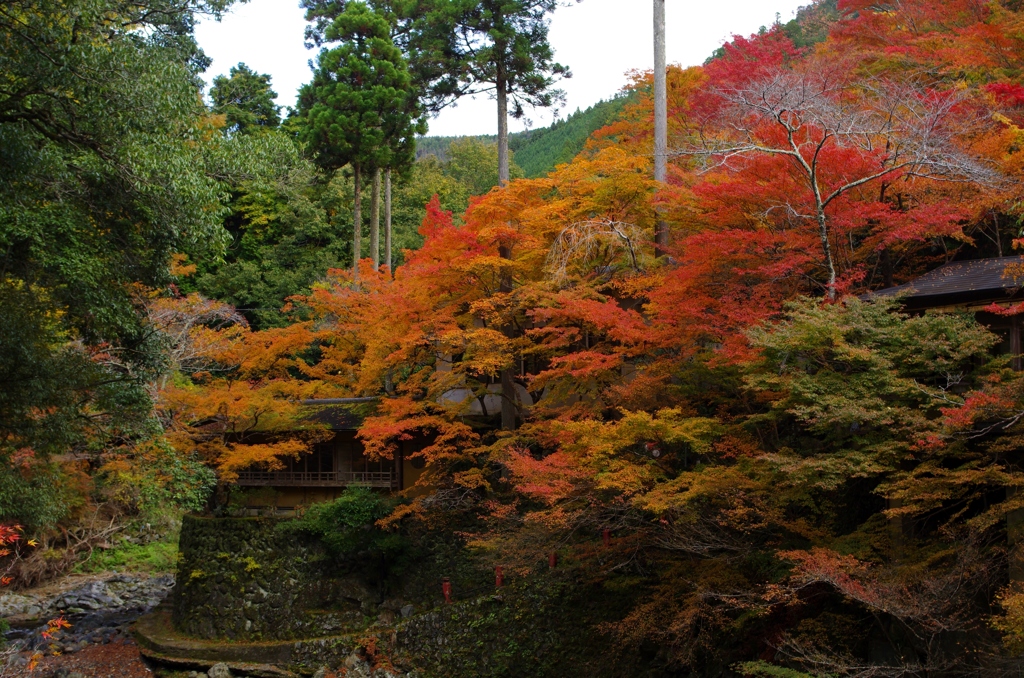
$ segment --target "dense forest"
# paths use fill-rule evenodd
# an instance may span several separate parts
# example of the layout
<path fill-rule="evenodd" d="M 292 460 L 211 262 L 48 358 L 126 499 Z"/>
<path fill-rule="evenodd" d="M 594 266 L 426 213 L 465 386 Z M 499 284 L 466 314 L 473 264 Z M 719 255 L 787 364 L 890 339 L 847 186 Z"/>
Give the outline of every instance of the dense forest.
<path fill-rule="evenodd" d="M 191 35 L 197 14 L 224 12 L 228 0 L 11 0 L 0 6 L 0 486 L 4 584 L 23 588 L 69 572 L 113 566 L 145 567 L 174 558 L 175 525 L 183 512 L 224 512 L 239 471 L 279 468 L 323 440 L 303 400 L 360 398 L 361 440 L 373 458 L 391 460 L 403 442 L 423 439 L 414 456 L 426 468 L 413 492 L 375 502 L 364 529 L 383 539 L 434 529 L 457 541 L 466 559 L 529 582 L 560 562 L 581 583 L 618 595 L 616 618 L 576 622 L 603 634 L 609 652 L 640 652 L 650 675 L 807 677 L 1012 676 L 1024 667 L 1024 596 L 1020 524 L 1024 503 L 1024 375 L 994 349 L 1003 340 L 968 312 L 909 314 L 898 297 L 874 295 L 950 262 L 1009 255 L 1024 243 L 1024 6 L 1017 0 L 822 0 L 750 37 L 736 36 L 701 66 L 668 68 L 669 164 L 667 183 L 653 180 L 653 73 L 639 71 L 613 100 L 509 140 L 422 138 L 429 113 L 473 88 L 448 79 L 454 52 L 429 53 L 414 21 L 371 4 L 307 0 L 312 38 L 325 49 L 296 109 L 282 118 L 269 78 L 240 64 L 202 96 L 200 75 L 209 64 Z M 511 107 L 553 104 L 537 73 L 508 85 Z M 387 87 L 340 91 L 365 68 Z M 493 71 L 465 60 L 457 72 L 485 83 Z M 382 255 L 381 219 L 393 225 L 393 260 Z M 379 204 L 384 170 L 395 188 L 384 219 Z M 652 240 L 659 222 L 669 229 L 668 251 L 656 253 Z M 1024 306 L 1008 302 L 984 310 L 1013 318 Z M 561 67 L 539 53 L 539 70 L 558 76 Z M 497 393 L 501 412 L 478 410 Z M 329 105 L 347 96 L 356 115 Z"/>

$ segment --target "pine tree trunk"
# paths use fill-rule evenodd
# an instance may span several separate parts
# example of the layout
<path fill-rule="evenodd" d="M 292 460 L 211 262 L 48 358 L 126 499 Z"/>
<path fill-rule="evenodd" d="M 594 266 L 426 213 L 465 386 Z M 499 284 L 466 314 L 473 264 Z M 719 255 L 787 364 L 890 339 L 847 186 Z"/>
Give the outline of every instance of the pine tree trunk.
<path fill-rule="evenodd" d="M 499 185 L 503 187 L 509 183 L 510 177 L 508 124 L 507 84 L 503 70 L 499 64 L 496 82 L 496 90 L 498 114 L 498 171 Z"/>
<path fill-rule="evenodd" d="M 385 171 L 385 184 L 384 189 L 385 197 L 384 210 L 385 232 L 385 264 L 389 272 L 393 273 L 392 260 L 392 173 L 390 168 Z"/>
<path fill-rule="evenodd" d="M 374 175 L 371 194 L 371 226 L 370 241 L 371 257 L 374 265 L 374 269 L 378 271 L 380 264 L 380 200 L 381 178 L 381 169 L 376 169 Z"/>
<path fill-rule="evenodd" d="M 655 181 L 661 183 L 667 182 L 667 78 L 665 0 L 653 0 L 654 4 L 654 166 Z M 655 229 L 655 252 L 657 257 L 666 256 L 669 242 L 667 223 L 659 217 Z"/>
<path fill-rule="evenodd" d="M 361 241 L 362 219 L 361 193 L 362 189 L 361 182 L 361 173 L 359 165 L 357 164 L 353 166 L 354 174 L 354 199 L 353 222 L 353 272 L 354 278 L 358 279 L 358 266 L 361 256 Z"/>

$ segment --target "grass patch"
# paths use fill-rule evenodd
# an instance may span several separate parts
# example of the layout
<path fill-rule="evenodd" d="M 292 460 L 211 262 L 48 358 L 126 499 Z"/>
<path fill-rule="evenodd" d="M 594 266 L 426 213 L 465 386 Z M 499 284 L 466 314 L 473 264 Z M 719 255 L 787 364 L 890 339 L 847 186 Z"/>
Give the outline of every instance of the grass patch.
<path fill-rule="evenodd" d="M 75 571 L 79 573 L 118 572 L 138 572 L 161 573 L 174 572 L 177 566 L 178 552 L 176 534 L 174 539 L 157 541 L 144 545 L 133 544 L 124 540 L 112 549 L 94 551 L 90 557 L 76 566 Z"/>

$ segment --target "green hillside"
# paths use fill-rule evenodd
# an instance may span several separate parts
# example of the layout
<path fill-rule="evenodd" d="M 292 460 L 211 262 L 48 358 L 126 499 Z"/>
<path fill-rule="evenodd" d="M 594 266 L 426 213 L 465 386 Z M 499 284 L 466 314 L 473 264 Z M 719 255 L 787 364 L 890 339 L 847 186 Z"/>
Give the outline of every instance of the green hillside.
<path fill-rule="evenodd" d="M 569 162 L 582 151 L 588 138 L 597 130 L 613 122 L 618 116 L 628 97 L 620 96 L 608 101 L 602 101 L 583 111 L 578 110 L 563 120 L 556 120 L 551 126 L 516 134 L 510 140 L 510 146 L 515 154 L 516 161 L 523 169 L 527 177 L 537 177 L 545 175 L 558 165 Z"/>
<path fill-rule="evenodd" d="M 607 101 L 602 101 L 583 111 L 578 110 L 565 119 L 557 120 L 548 127 L 512 134 L 509 143 L 516 164 L 523 169 L 525 176 L 531 178 L 543 176 L 560 164 L 569 162 L 582 151 L 591 134 L 614 121 L 629 97 L 620 96 Z M 447 160 L 448 148 L 453 141 L 462 137 L 427 136 L 417 139 L 417 159 L 433 155 L 443 162 Z M 496 143 L 497 137 L 493 135 L 482 135 L 474 138 L 489 144 Z"/>

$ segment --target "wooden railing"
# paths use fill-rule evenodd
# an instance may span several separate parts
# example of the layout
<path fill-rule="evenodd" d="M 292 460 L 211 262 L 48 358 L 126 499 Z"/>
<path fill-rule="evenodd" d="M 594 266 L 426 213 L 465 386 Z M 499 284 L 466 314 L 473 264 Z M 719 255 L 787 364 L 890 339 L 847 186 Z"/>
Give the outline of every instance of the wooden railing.
<path fill-rule="evenodd" d="M 337 487 L 356 486 L 379 487 L 391 488 L 393 481 L 393 475 L 392 471 L 376 472 L 261 472 L 245 471 L 238 474 L 237 486 L 285 486 L 308 487 Z"/>

